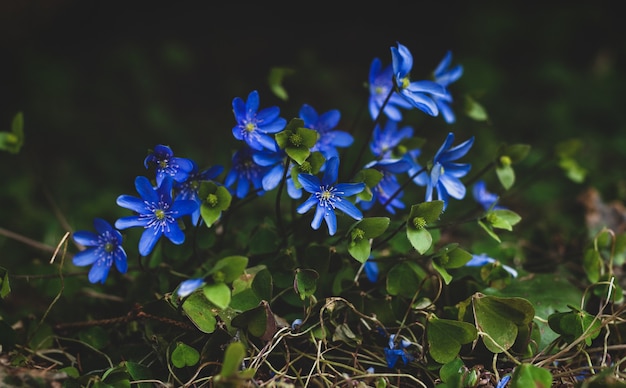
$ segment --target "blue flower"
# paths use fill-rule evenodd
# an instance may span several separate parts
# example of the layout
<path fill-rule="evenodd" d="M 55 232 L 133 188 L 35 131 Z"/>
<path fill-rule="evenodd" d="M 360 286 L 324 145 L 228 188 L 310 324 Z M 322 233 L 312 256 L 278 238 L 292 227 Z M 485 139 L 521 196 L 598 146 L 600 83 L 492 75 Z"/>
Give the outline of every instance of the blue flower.
<path fill-rule="evenodd" d="M 447 51 L 446 55 L 438 65 L 434 72 L 434 81 L 446 88 L 461 77 L 463 73 L 463 67 L 460 65 L 450 68 L 452 57 L 451 51 Z M 452 95 L 448 94 L 447 96 L 442 96 L 434 95 L 433 97 L 442 115 L 447 123 L 450 124 L 455 122 L 455 115 L 451 107 L 452 99 Z"/>
<path fill-rule="evenodd" d="M 396 121 L 401 121 L 403 116 L 399 108 L 409 109 L 412 107 L 411 103 L 402 97 L 394 90 L 393 79 L 393 69 L 391 64 L 382 69 L 382 61 L 378 58 L 374 58 L 371 64 L 369 74 L 369 90 L 370 94 L 368 104 L 370 115 L 375 120 L 378 116 L 383 105 L 389 94 L 392 93 L 383 109 L 383 113 L 390 119 Z"/>
<path fill-rule="evenodd" d="M 389 338 L 388 346 L 384 348 L 385 356 L 387 362 L 387 366 L 392 369 L 400 358 L 405 365 L 409 362 L 415 358 L 406 350 L 411 344 L 411 342 L 404 339 L 395 344 L 395 334 L 391 334 Z"/>
<path fill-rule="evenodd" d="M 302 185 L 304 190 L 312 194 L 308 199 L 297 208 L 298 214 L 304 214 L 314 206 L 316 206 L 315 214 L 310 226 L 317 231 L 321 225 L 322 219 L 324 219 L 328 227 L 328 231 L 330 235 L 334 235 L 337 227 L 337 221 L 334 209 L 338 209 L 354 219 L 358 220 L 362 219 L 362 213 L 357 207 L 346 198 L 359 193 L 365 189 L 365 183 L 345 183 L 335 184 L 338 177 L 338 172 L 339 162 L 338 158 L 332 157 L 326 163 L 326 168 L 322 181 L 315 175 L 300 173 L 297 178 Z"/>
<path fill-rule="evenodd" d="M 185 158 L 175 157 L 171 147 L 164 145 L 157 145 L 154 149 L 144 160 L 144 166 L 147 168 L 154 166 L 156 170 L 156 181 L 157 185 L 160 185 L 164 178 L 168 176 L 172 177 L 177 182 L 181 182 L 185 180 L 193 169 L 195 164 L 192 160 Z"/>
<path fill-rule="evenodd" d="M 312 152 L 319 151 L 327 160 L 333 157 L 339 157 L 337 148 L 342 148 L 350 146 L 354 140 L 351 134 L 344 131 L 333 129 L 338 125 L 341 116 L 339 110 L 331 110 L 319 115 L 314 108 L 304 103 L 299 112 L 299 116 L 303 120 L 305 128 L 312 129 L 318 132 L 318 139 L 316 143 L 311 149 Z"/>
<path fill-rule="evenodd" d="M 122 246 L 122 236 L 120 232 L 112 227 L 108 222 L 99 218 L 95 218 L 93 224 L 97 234 L 89 231 L 77 231 L 73 233 L 73 238 L 75 242 L 88 248 L 86 248 L 73 256 L 73 264 L 79 266 L 93 265 L 89 272 L 88 276 L 90 283 L 104 283 L 107 277 L 112 264 L 115 263 L 117 270 L 121 273 L 126 273 L 127 269 L 127 255 Z"/>
<path fill-rule="evenodd" d="M 256 190 L 258 195 L 264 194 L 262 182 L 263 178 L 268 171 L 268 167 L 257 164 L 253 158 L 253 149 L 246 146 L 234 152 L 232 159 L 232 167 L 225 179 L 224 185 L 228 188 L 231 194 L 235 194 L 238 198 L 244 198 L 249 193 L 250 189 Z M 236 182 L 236 189 L 233 188 Z"/>
<path fill-rule="evenodd" d="M 499 198 L 496 194 L 489 192 L 486 188 L 486 183 L 481 180 L 474 184 L 472 192 L 474 198 L 486 211 L 492 209 L 496 210 L 501 209 L 505 209 L 504 207 L 497 205 Z"/>
<path fill-rule="evenodd" d="M 445 87 L 438 83 L 430 80 L 416 81 L 411 81 L 410 74 L 413 64 L 413 59 L 412 55 L 406 46 L 398 43 L 398 47 L 391 47 L 393 74 L 395 80 L 395 84 L 399 91 L 400 95 L 406 99 L 413 106 L 432 116 L 437 116 L 439 112 L 436 102 L 433 97 L 438 97 L 447 98 L 448 92 Z"/>
<path fill-rule="evenodd" d="M 243 140 L 252 148 L 256 150 L 268 149 L 271 150 L 276 150 L 277 146 L 274 138 L 269 134 L 274 134 L 284 129 L 287 123 L 286 119 L 279 117 L 280 109 L 276 106 L 263 109 L 259 111 L 259 107 L 260 101 L 258 91 L 254 90 L 248 96 L 247 102 L 239 97 L 233 99 L 232 104 L 234 115 L 237 123 L 232 130 L 233 136 L 238 140 Z"/>
<path fill-rule="evenodd" d="M 132 210 L 136 215 L 121 218 L 116 221 L 115 226 L 121 230 L 132 227 L 144 227 L 139 243 L 139 252 L 143 257 L 150 254 L 160 237 L 164 235 L 173 243 L 178 245 L 184 242 L 185 236 L 178 224 L 178 218 L 191 214 L 198 209 L 198 204 L 194 200 L 172 199 L 173 179 L 167 175 L 155 190 L 147 177 L 139 176 L 135 180 L 135 186 L 140 198 L 129 195 L 120 195 L 117 199 L 117 205 Z"/>
<path fill-rule="evenodd" d="M 472 255 L 472 259 L 467 262 L 464 266 L 471 267 L 481 267 L 487 264 L 500 263 L 496 259 L 489 257 L 484 253 L 478 255 Z M 511 267 L 503 264 L 501 264 L 503 268 L 508 272 L 515 278 L 518 276 L 518 272 Z"/>
<path fill-rule="evenodd" d="M 432 167 L 429 173 L 424 172 L 416 177 L 416 183 L 426 186 L 426 194 L 425 201 L 429 202 L 433 200 L 433 190 L 437 189 L 437 199 L 444 201 L 444 210 L 450 198 L 461 199 L 466 195 L 466 189 L 460 179 L 468 173 L 471 168 L 470 164 L 451 163 L 466 154 L 472 146 L 474 141 L 474 137 L 454 147 L 451 146 L 454 141 L 454 133 L 449 133 L 446 139 L 435 155 L 432 162 Z"/>
<path fill-rule="evenodd" d="M 396 174 L 405 172 L 412 166 L 405 158 L 400 159 L 385 159 L 368 163 L 364 168 L 371 168 L 377 170 L 382 173 L 382 178 L 372 190 L 373 198 L 369 201 L 364 201 L 360 202 L 362 210 L 368 211 L 377 202 L 385 206 L 385 209 L 391 214 L 395 214 L 395 209 L 404 209 L 405 205 L 400 199 L 404 195 L 401 190 L 401 186 L 397 180 Z"/>
<path fill-rule="evenodd" d="M 198 204 L 198 208 L 191 215 L 193 225 L 198 225 L 200 218 L 200 206 L 202 203 L 202 198 L 199 197 L 198 191 L 200 187 L 200 183 L 203 181 L 211 181 L 221 174 L 223 170 L 223 166 L 219 165 L 213 166 L 200 172 L 196 163 L 194 161 L 194 167 L 185 181 L 181 182 L 174 182 L 174 190 L 176 194 L 176 199 L 193 200 Z"/>
<path fill-rule="evenodd" d="M 394 150 L 404 140 L 413 137 L 413 128 L 410 126 L 405 126 L 399 129 L 398 126 L 398 122 L 393 120 L 388 120 L 384 127 L 377 125 L 374 129 L 371 142 L 370 143 L 370 150 L 376 158 L 381 158 L 383 159 L 392 158 Z"/>
<path fill-rule="evenodd" d="M 178 297 L 185 297 L 189 295 L 194 291 L 206 283 L 203 278 L 192 278 L 194 279 L 189 279 L 182 282 L 181 283 L 178 288 L 177 293 Z"/>

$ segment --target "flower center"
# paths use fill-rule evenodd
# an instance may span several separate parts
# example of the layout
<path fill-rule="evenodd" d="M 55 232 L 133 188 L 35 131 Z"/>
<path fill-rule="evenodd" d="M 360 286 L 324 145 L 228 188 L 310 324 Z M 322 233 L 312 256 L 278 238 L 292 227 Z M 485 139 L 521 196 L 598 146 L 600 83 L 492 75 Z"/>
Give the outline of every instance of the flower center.
<path fill-rule="evenodd" d="M 294 146 L 297 147 L 301 146 L 303 141 L 302 136 L 301 136 L 298 134 L 292 134 L 289 138 L 290 143 Z"/>
<path fill-rule="evenodd" d="M 403 77 L 405 78 L 400 79 L 400 85 L 401 89 L 405 89 L 409 87 L 410 83 L 410 79 L 407 77 Z"/>
<path fill-rule="evenodd" d="M 113 252 L 115 248 L 115 244 L 111 243 L 112 242 L 107 242 L 104 246 L 104 251 L 107 253 L 111 253 Z"/>
<path fill-rule="evenodd" d="M 253 132 L 256 128 L 256 125 L 254 123 L 250 122 L 245 125 L 245 130 L 249 132 Z"/>
<path fill-rule="evenodd" d="M 165 212 L 161 209 L 156 209 L 154 212 L 154 214 L 157 220 L 163 220 L 166 216 Z"/>
<path fill-rule="evenodd" d="M 207 196 L 207 200 L 208 204 L 212 207 L 215 207 L 218 203 L 218 199 L 217 195 L 211 193 Z"/>

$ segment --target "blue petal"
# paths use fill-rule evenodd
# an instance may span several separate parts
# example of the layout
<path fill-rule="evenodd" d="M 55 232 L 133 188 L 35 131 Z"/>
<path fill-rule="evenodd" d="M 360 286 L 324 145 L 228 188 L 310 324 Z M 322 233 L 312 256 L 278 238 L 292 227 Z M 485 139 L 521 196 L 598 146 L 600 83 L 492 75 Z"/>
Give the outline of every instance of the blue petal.
<path fill-rule="evenodd" d="M 264 123 L 259 123 L 257 124 L 259 129 L 260 130 L 266 133 L 276 133 L 283 130 L 288 122 L 285 119 L 281 118 L 278 119 L 276 119 L 271 122 Z"/>
<path fill-rule="evenodd" d="M 96 262 L 99 258 L 97 248 L 90 248 L 79 252 L 75 254 L 72 261 L 74 265 L 79 266 L 85 266 L 90 265 Z"/>
<path fill-rule="evenodd" d="M 141 199 L 134 196 L 126 195 L 121 195 L 117 198 L 116 202 L 118 206 L 125 208 L 137 213 L 142 214 L 147 212 L 145 201 Z"/>
<path fill-rule="evenodd" d="M 434 71 L 435 78 L 436 77 L 438 77 L 444 73 L 449 66 L 451 62 L 452 56 L 452 54 L 450 50 L 448 50 Z"/>
<path fill-rule="evenodd" d="M 339 123 L 341 116 L 340 111 L 335 109 L 336 110 L 331 110 L 321 114 L 319 118 L 315 129 L 321 132 L 325 132 L 336 127 Z"/>
<path fill-rule="evenodd" d="M 302 120 L 303 120 L 305 127 L 310 128 L 318 121 L 318 115 L 315 109 L 311 106 L 307 104 L 303 104 L 299 111 L 299 115 Z"/>
<path fill-rule="evenodd" d="M 162 230 L 153 228 L 149 228 L 144 230 L 140 239 L 139 244 L 139 252 L 141 256 L 147 256 L 151 253 L 160 237 L 162 236 Z"/>
<path fill-rule="evenodd" d="M 338 184 L 335 186 L 336 192 L 343 193 L 341 196 L 351 196 L 357 194 L 361 192 L 366 188 L 366 184 L 361 182 L 362 183 L 346 183 Z"/>
<path fill-rule="evenodd" d="M 303 187 L 304 190 L 310 193 L 314 193 L 319 192 L 322 185 L 321 181 L 317 176 L 310 174 L 300 173 L 302 174 L 298 174 L 298 180 Z"/>
<path fill-rule="evenodd" d="M 104 234 L 108 232 L 113 232 L 113 228 L 112 227 L 108 222 L 103 219 L 99 218 L 95 218 L 93 222 L 95 230 L 96 230 L 98 234 Z"/>
<path fill-rule="evenodd" d="M 245 103 L 243 99 L 239 97 L 235 97 L 232 102 L 233 111 L 235 118 L 238 123 L 241 123 L 247 120 Z M 234 135 L 234 130 L 235 128 L 239 128 L 239 126 L 233 128 L 233 133 Z"/>
<path fill-rule="evenodd" d="M 325 216 L 326 208 L 323 206 L 318 205 L 316 208 L 315 212 L 314 217 L 311 223 L 311 227 L 315 230 L 319 229 L 321 225 L 322 220 Z"/>
<path fill-rule="evenodd" d="M 407 89 L 414 93 L 425 93 L 435 95 L 433 96 L 448 97 L 449 93 L 444 86 L 439 83 L 433 81 L 425 80 L 415 81 L 411 82 Z"/>
<path fill-rule="evenodd" d="M 179 297 L 186 297 L 198 288 L 202 286 L 205 282 L 202 278 L 198 278 L 194 279 L 189 279 L 182 282 L 181 283 L 178 288 L 177 293 Z"/>
<path fill-rule="evenodd" d="M 158 202 L 159 198 L 157 193 L 154 188 L 150 182 L 146 177 L 142 176 L 138 176 L 135 180 L 135 184 L 136 190 L 139 194 L 142 199 L 148 202 Z"/>
<path fill-rule="evenodd" d="M 337 147 L 347 147 L 351 145 L 354 141 L 353 136 L 347 132 L 341 131 L 332 131 L 325 135 L 331 138 L 331 144 Z"/>
<path fill-rule="evenodd" d="M 271 190 L 277 187 L 281 180 L 283 176 L 283 166 L 279 164 L 271 169 L 263 178 L 262 181 L 263 189 L 267 191 Z"/>
<path fill-rule="evenodd" d="M 470 259 L 466 264 L 465 262 L 465 266 L 472 267 L 479 267 L 484 265 L 487 264 L 495 262 L 496 260 L 490 257 L 483 253 L 483 254 L 476 255 L 472 255 L 472 259 Z"/>
<path fill-rule="evenodd" d="M 127 271 L 128 266 L 127 261 L 127 255 L 124 249 L 120 246 L 119 246 L 114 253 L 114 260 L 117 270 L 121 273 L 126 273 Z"/>
<path fill-rule="evenodd" d="M 171 207 L 172 212 L 175 212 L 177 218 L 182 216 L 191 214 L 198 209 L 198 202 L 191 200 L 178 200 L 174 201 Z"/>
<path fill-rule="evenodd" d="M 345 200 L 335 202 L 335 207 L 351 217 L 352 218 L 356 220 L 361 220 L 363 216 L 362 217 L 362 212 L 353 204 L 351 202 L 344 199 Z"/>
<path fill-rule="evenodd" d="M 142 217 L 136 216 L 130 216 L 126 217 L 123 217 L 115 221 L 115 227 L 121 230 L 133 227 L 145 227 L 148 223 L 150 219 Z"/>
<path fill-rule="evenodd" d="M 280 108 L 276 106 L 265 108 L 261 110 L 256 114 L 256 118 L 257 126 L 261 127 L 262 125 L 266 125 L 270 124 L 274 121 L 279 118 L 280 112 Z"/>
<path fill-rule="evenodd" d="M 74 241 L 81 245 L 86 246 L 98 246 L 99 244 L 98 239 L 98 235 L 92 232 L 88 231 L 77 231 L 73 233 L 73 237 Z"/>
<path fill-rule="evenodd" d="M 370 259 L 369 259 L 365 262 L 364 266 L 364 270 L 369 281 L 373 283 L 376 283 L 378 279 L 379 273 L 378 263 L 377 262 Z"/>
<path fill-rule="evenodd" d="M 254 91 L 250 92 L 247 99 L 246 104 L 246 115 L 247 119 L 250 119 L 255 115 L 259 108 L 260 104 L 260 100 L 259 96 L 258 91 L 254 90 Z"/>
<path fill-rule="evenodd" d="M 319 204 L 319 200 L 313 195 L 307 199 L 307 200 L 297 207 L 296 211 L 300 214 L 303 214 L 310 210 L 315 205 Z"/>
<path fill-rule="evenodd" d="M 331 209 L 327 208 L 327 211 L 324 212 L 324 219 L 326 222 L 328 229 L 329 235 L 333 236 L 336 232 L 337 226 L 337 221 L 335 212 Z"/>
<path fill-rule="evenodd" d="M 443 163 L 444 162 L 457 160 L 466 154 L 472 146 L 474 141 L 474 135 L 471 138 L 460 144 L 442 154 L 438 160 Z"/>
<path fill-rule="evenodd" d="M 438 109 L 437 105 L 433 99 L 421 93 L 413 93 L 405 89 L 400 93 L 404 97 L 415 107 L 432 116 L 438 116 Z"/>
<path fill-rule="evenodd" d="M 450 174 L 442 174 L 439 181 L 445 188 L 447 193 L 452 197 L 456 199 L 463 199 L 466 193 L 466 188 L 462 182 L 459 179 L 449 175 Z"/>
<path fill-rule="evenodd" d="M 108 264 L 107 260 L 99 260 L 92 266 L 89 272 L 88 276 L 90 283 L 104 283 L 108 275 L 110 268 Z"/>
<path fill-rule="evenodd" d="M 439 161 L 440 157 L 443 153 L 449 149 L 454 141 L 454 134 L 451 132 L 449 132 L 444 142 L 440 148 L 438 150 L 433 159 L 433 160 L 438 161 Z"/>
<path fill-rule="evenodd" d="M 173 243 L 177 245 L 178 245 L 182 244 L 185 240 L 185 235 L 178 225 L 179 224 L 175 222 L 169 224 L 169 228 L 168 228 L 164 231 L 164 235 Z"/>
<path fill-rule="evenodd" d="M 338 177 L 339 159 L 336 157 L 332 157 L 326 161 L 325 166 L 325 172 L 322 181 L 322 185 L 331 185 L 336 182 Z"/>

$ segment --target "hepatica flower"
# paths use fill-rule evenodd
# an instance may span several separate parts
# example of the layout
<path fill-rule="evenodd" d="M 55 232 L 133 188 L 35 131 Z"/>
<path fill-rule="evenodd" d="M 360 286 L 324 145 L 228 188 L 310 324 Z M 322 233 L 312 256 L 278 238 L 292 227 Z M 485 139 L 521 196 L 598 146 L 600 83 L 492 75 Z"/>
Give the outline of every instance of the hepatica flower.
<path fill-rule="evenodd" d="M 144 163 L 145 167 L 148 168 L 154 166 L 156 170 L 156 181 L 157 185 L 160 185 L 164 178 L 168 176 L 173 178 L 177 182 L 181 182 L 187 179 L 188 175 L 193 169 L 195 164 L 192 160 L 185 158 L 175 157 L 171 147 L 164 145 L 157 145 L 151 153 L 145 158 Z"/>
<path fill-rule="evenodd" d="M 318 132 L 318 139 L 316 143 L 311 149 L 311 151 L 320 151 L 327 160 L 333 157 L 339 157 L 337 148 L 342 148 L 350 146 L 354 140 L 352 136 L 347 132 L 335 129 L 339 123 L 341 116 L 339 110 L 331 110 L 324 113 L 320 114 L 310 105 L 304 104 L 299 111 L 299 117 L 303 120 L 305 128 L 313 129 Z"/>
<path fill-rule="evenodd" d="M 223 170 L 223 166 L 219 165 L 213 166 L 200 172 L 197 165 L 194 161 L 192 170 L 185 181 L 181 182 L 174 182 L 174 190 L 176 194 L 176 199 L 193 200 L 198 204 L 198 209 L 191 214 L 192 221 L 193 225 L 197 225 L 200 218 L 200 207 L 202 200 L 199 196 L 198 190 L 202 181 L 212 181 L 220 175 Z"/>
<path fill-rule="evenodd" d="M 154 188 L 147 177 L 140 176 L 135 179 L 135 187 L 140 196 L 120 195 L 117 199 L 117 205 L 132 210 L 136 215 L 121 218 L 116 221 L 115 226 L 121 230 L 132 227 L 143 227 L 144 231 L 139 242 L 139 253 L 143 256 L 149 255 L 160 238 L 164 235 L 173 243 L 178 245 L 184 242 L 185 236 L 178 224 L 178 219 L 183 216 L 191 214 L 198 209 L 198 204 L 192 200 L 179 199 L 173 200 L 172 195 L 173 181 L 171 177 L 165 177 L 160 185 Z"/>
<path fill-rule="evenodd" d="M 402 339 L 397 343 L 395 343 L 395 334 L 391 334 L 388 342 L 388 346 L 384 348 L 385 356 L 387 362 L 387 366 L 390 368 L 394 367 L 399 359 L 401 359 L 405 365 L 409 362 L 415 358 L 406 350 L 411 344 L 411 342 L 404 339 Z"/>
<path fill-rule="evenodd" d="M 463 73 L 463 68 L 460 64 L 450 68 L 452 57 L 451 51 L 447 51 L 447 53 L 438 65 L 434 72 L 434 81 L 446 88 L 461 77 Z M 445 121 L 450 124 L 455 122 L 455 115 L 451 107 L 452 99 L 452 95 L 448 93 L 446 96 L 433 95 L 433 97 Z"/>
<path fill-rule="evenodd" d="M 269 170 L 269 166 L 262 166 L 256 163 L 253 158 L 253 149 L 246 146 L 234 152 L 232 159 L 232 167 L 225 179 L 224 185 L 238 198 L 244 198 L 250 191 L 250 189 L 257 190 L 257 194 L 261 195 L 264 193 L 263 184 L 263 178 Z"/>
<path fill-rule="evenodd" d="M 180 284 L 178 288 L 177 293 L 179 297 L 185 297 L 189 295 L 194 291 L 205 284 L 204 278 L 193 278 L 184 281 Z"/>
<path fill-rule="evenodd" d="M 412 81 L 410 77 L 410 73 L 413 65 L 413 59 L 412 55 L 406 46 L 398 43 L 398 47 L 391 47 L 393 74 L 395 80 L 395 84 L 399 91 L 400 95 L 408 101 L 413 106 L 432 116 L 437 116 L 439 111 L 436 103 L 434 97 L 448 98 L 448 92 L 445 87 L 438 83 L 430 80 Z"/>
<path fill-rule="evenodd" d="M 93 224 L 97 234 L 90 231 L 77 231 L 73 233 L 73 238 L 75 242 L 87 248 L 74 255 L 73 260 L 73 265 L 82 266 L 92 265 L 88 275 L 90 283 L 104 283 L 114 262 L 117 269 L 120 273 L 126 273 L 127 269 L 127 255 L 122 246 L 122 236 L 120 232 L 112 227 L 108 222 L 99 218 L 95 218 Z"/>
<path fill-rule="evenodd" d="M 296 209 L 299 214 L 305 213 L 315 206 L 316 208 L 314 217 L 311 223 L 312 228 L 316 230 L 321 226 L 322 219 L 326 222 L 329 234 L 333 236 L 336 232 L 337 224 L 335 209 L 339 209 L 346 214 L 356 220 L 361 220 L 363 216 L 360 210 L 346 198 L 359 193 L 365 189 L 365 183 L 335 183 L 338 177 L 339 158 L 333 157 L 326 162 L 326 166 L 324 174 L 321 180 L 315 175 L 302 173 L 298 175 L 298 180 L 302 185 L 304 190 L 312 195 Z"/>
<path fill-rule="evenodd" d="M 412 107 L 411 103 L 402 97 L 394 90 L 393 79 L 393 69 L 391 64 L 383 68 L 380 58 L 374 58 L 370 66 L 369 77 L 369 90 L 370 94 L 368 102 L 368 106 L 371 117 L 374 121 L 378 116 L 382 107 L 384 115 L 390 119 L 396 121 L 401 121 L 403 116 L 400 108 L 409 109 Z M 383 109 L 383 105 L 391 92 L 391 95 Z"/>
<path fill-rule="evenodd" d="M 252 148 L 256 150 L 268 149 L 271 150 L 276 150 L 277 146 L 275 140 L 271 135 L 281 131 L 285 128 L 287 121 L 283 118 L 279 117 L 280 109 L 276 106 L 266 108 L 259 110 L 260 102 L 258 91 L 254 90 L 248 96 L 246 101 L 239 97 L 234 98 L 232 102 L 233 111 L 237 124 L 232 129 L 233 136 L 238 140 L 243 140 Z"/>
<path fill-rule="evenodd" d="M 379 171 L 383 176 L 376 186 L 372 188 L 373 198 L 369 201 L 361 201 L 361 208 L 366 211 L 370 209 L 377 202 L 385 206 L 385 209 L 391 214 L 396 214 L 395 208 L 402 209 L 406 207 L 400 199 L 404 194 L 401 190 L 401 186 L 397 180 L 396 174 L 405 173 L 411 166 L 407 160 L 403 159 L 385 159 L 368 163 L 364 168 L 371 168 Z"/>
<path fill-rule="evenodd" d="M 370 143 L 370 149 L 373 155 L 377 158 L 385 159 L 392 158 L 394 150 L 398 147 L 403 140 L 411 138 L 413 135 L 413 128 L 410 126 L 405 126 L 401 128 L 398 128 L 398 122 L 393 120 L 387 120 L 385 126 L 376 125 L 373 132 L 372 139 Z"/>
<path fill-rule="evenodd" d="M 433 200 L 433 191 L 436 190 L 438 199 L 444 201 L 444 210 L 450 198 L 461 199 L 466 195 L 466 189 L 460 179 L 468 173 L 471 168 L 471 164 L 452 163 L 465 155 L 473 145 L 474 137 L 454 147 L 451 146 L 454 141 L 454 133 L 449 133 L 446 139 L 435 155 L 432 162 L 432 167 L 428 173 L 424 172 L 416 177 L 416 182 L 422 185 L 426 185 L 426 196 L 425 201 L 429 202 Z"/>

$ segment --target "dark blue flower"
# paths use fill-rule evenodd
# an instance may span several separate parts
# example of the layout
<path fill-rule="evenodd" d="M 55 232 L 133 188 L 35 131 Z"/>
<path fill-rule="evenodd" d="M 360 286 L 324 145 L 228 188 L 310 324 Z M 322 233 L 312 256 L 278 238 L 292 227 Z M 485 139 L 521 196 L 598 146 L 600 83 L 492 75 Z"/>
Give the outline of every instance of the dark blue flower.
<path fill-rule="evenodd" d="M 189 295 L 194 291 L 200 287 L 205 284 L 204 278 L 191 278 L 193 279 L 188 279 L 182 282 L 179 286 L 176 294 L 180 297 L 185 297 Z"/>
<path fill-rule="evenodd" d="M 316 230 L 321 226 L 322 219 L 324 219 L 328 227 L 328 231 L 330 235 L 334 235 L 337 227 L 337 222 L 335 209 L 338 209 L 354 219 L 358 220 L 362 219 L 362 213 L 347 197 L 357 194 L 365 189 L 365 183 L 343 183 L 335 184 L 338 177 L 339 160 L 335 156 L 327 161 L 324 175 L 321 181 L 317 176 L 309 174 L 298 174 L 298 180 L 302 185 L 304 190 L 312 194 L 308 199 L 297 208 L 298 214 L 303 214 L 316 205 L 315 215 L 311 223 L 312 228 Z"/>
<path fill-rule="evenodd" d="M 390 334 L 388 346 L 384 348 L 385 356 L 387 362 L 388 368 L 392 368 L 397 364 L 398 359 L 402 359 L 402 360 L 405 365 L 409 362 L 415 358 L 406 350 L 411 344 L 411 342 L 404 339 L 401 339 L 397 344 L 395 341 L 395 334 Z"/>
<path fill-rule="evenodd" d="M 262 166 L 256 163 L 253 158 L 253 150 L 247 145 L 233 153 L 232 162 L 232 167 L 225 179 L 224 185 L 228 188 L 230 192 L 240 198 L 244 198 L 250 191 L 250 189 L 256 190 L 258 195 L 264 194 L 262 182 L 263 178 L 267 173 L 269 169 L 267 166 Z M 233 187 L 236 183 L 236 189 Z"/>
<path fill-rule="evenodd" d="M 498 262 L 497 260 L 488 256 L 484 253 L 477 255 L 472 255 L 472 259 L 469 260 L 464 266 L 471 267 L 481 267 L 487 264 L 492 264 Z M 516 278 L 518 275 L 517 271 L 511 267 L 507 265 L 501 264 L 504 269 L 511 274 L 512 277 Z"/>
<path fill-rule="evenodd" d="M 475 183 L 472 191 L 474 199 L 486 210 L 490 210 L 491 209 L 496 210 L 501 209 L 505 209 L 504 207 L 497 205 L 499 198 L 496 194 L 489 192 L 486 188 L 486 183 L 481 180 Z"/>
<path fill-rule="evenodd" d="M 461 77 L 463 73 L 463 67 L 459 65 L 450 68 L 452 57 L 452 52 L 448 50 L 446 54 L 434 71 L 434 81 L 446 88 Z M 455 122 L 455 115 L 451 107 L 452 99 L 452 95 L 448 94 L 447 96 L 442 96 L 434 95 L 433 97 L 445 121 L 450 124 Z"/>
<path fill-rule="evenodd" d="M 438 199 L 444 201 L 444 210 L 447 205 L 450 197 L 457 199 L 462 199 L 466 193 L 466 189 L 460 179 L 468 173 L 471 168 L 471 164 L 452 163 L 456 160 L 464 156 L 472 146 L 474 141 L 474 137 L 454 147 L 451 146 L 454 141 L 454 133 L 449 133 L 446 139 L 435 155 L 432 162 L 432 167 L 429 173 L 425 172 L 416 177 L 416 183 L 426 186 L 426 195 L 425 200 L 428 202 L 433 200 L 433 190 L 436 189 Z"/>
<path fill-rule="evenodd" d="M 192 160 L 185 158 L 175 157 L 171 147 L 164 145 L 157 145 L 151 153 L 144 159 L 144 165 L 147 169 L 154 165 L 156 172 L 156 181 L 157 185 L 160 185 L 164 178 L 168 176 L 173 178 L 177 182 L 181 182 L 185 180 L 193 169 L 195 164 Z"/>
<path fill-rule="evenodd" d="M 117 199 L 117 205 L 132 210 L 136 215 L 121 218 L 116 221 L 115 226 L 121 230 L 132 227 L 144 227 L 139 243 L 139 253 L 143 256 L 150 254 L 160 237 L 164 235 L 174 244 L 180 244 L 184 242 L 185 236 L 178 224 L 178 218 L 191 214 L 198 209 L 198 204 L 194 200 L 172 199 L 173 179 L 167 175 L 156 189 L 147 178 L 139 175 L 135 180 L 135 187 L 140 197 L 128 195 L 120 195 Z"/>
<path fill-rule="evenodd" d="M 385 159 L 392 158 L 394 150 L 398 147 L 403 140 L 413 137 L 413 128 L 410 126 L 405 126 L 401 128 L 398 128 L 398 122 L 393 120 L 387 120 L 385 126 L 376 125 L 373 132 L 372 139 L 370 142 L 370 150 L 376 158 Z"/>
<path fill-rule="evenodd" d="M 200 172 L 197 165 L 194 161 L 194 167 L 184 182 L 174 182 L 174 190 L 176 194 L 176 199 L 193 200 L 198 204 L 198 209 L 191 214 L 192 224 L 197 226 L 200 219 L 200 206 L 202 203 L 202 198 L 199 197 L 198 191 L 202 181 L 212 181 L 220 175 L 224 168 L 220 165 L 213 166 Z"/>
<path fill-rule="evenodd" d="M 393 79 L 393 69 L 391 64 L 387 66 L 383 69 L 381 60 L 378 58 L 374 58 L 371 64 L 369 74 L 369 90 L 370 94 L 368 104 L 370 115 L 375 120 L 378 116 L 383 105 L 389 94 L 392 93 L 383 109 L 383 113 L 390 119 L 396 121 L 401 121 L 403 116 L 400 108 L 408 109 L 412 108 L 411 103 L 401 96 L 394 90 Z"/>
<path fill-rule="evenodd" d="M 318 132 L 318 139 L 316 143 L 311 149 L 311 151 L 319 151 L 327 160 L 333 157 L 339 157 L 337 148 L 342 148 L 350 146 L 354 140 L 352 136 L 347 132 L 335 129 L 339 122 L 341 116 L 339 110 L 331 110 L 319 115 L 311 105 L 304 104 L 299 111 L 299 117 L 303 120 L 305 128 L 312 129 Z"/>
<path fill-rule="evenodd" d="M 401 186 L 397 180 L 396 174 L 405 173 L 411 166 L 405 158 L 401 159 L 385 159 L 368 163 L 364 168 L 371 168 L 377 170 L 382 173 L 382 178 L 372 189 L 373 198 L 369 201 L 364 201 L 360 202 L 361 208 L 366 211 L 370 209 L 377 202 L 385 206 L 385 209 L 391 214 L 395 214 L 395 209 L 405 209 L 404 203 L 400 200 L 404 194 L 401 190 Z"/>
<path fill-rule="evenodd" d="M 127 269 L 127 255 L 122 246 L 122 236 L 120 232 L 112 227 L 108 222 L 100 218 L 96 218 L 93 223 L 97 234 L 89 231 L 77 231 L 73 233 L 73 238 L 75 242 L 88 248 L 86 248 L 73 256 L 73 265 L 82 266 L 92 265 L 88 276 L 90 283 L 104 283 L 114 262 L 117 269 L 120 273 L 126 273 Z"/>
<path fill-rule="evenodd" d="M 448 92 L 445 87 L 438 83 L 430 80 L 414 81 L 410 80 L 410 74 L 413 64 L 413 59 L 412 55 L 406 46 L 398 43 L 398 47 L 391 47 L 393 73 L 395 80 L 395 84 L 399 91 L 400 95 L 406 99 L 413 106 L 432 116 L 437 116 L 439 112 L 436 102 L 433 97 L 437 97 L 447 98 Z"/>
<path fill-rule="evenodd" d="M 274 138 L 269 134 L 274 134 L 284 129 L 287 123 L 286 119 L 279 117 L 280 113 L 280 109 L 276 106 L 271 107 L 259 110 L 260 102 L 258 91 L 254 90 L 248 96 L 247 102 L 239 97 L 233 99 L 232 104 L 234 115 L 237 123 L 232 130 L 233 135 L 236 139 L 245 141 L 252 149 L 259 150 L 265 149 L 276 150 L 277 146 Z"/>

